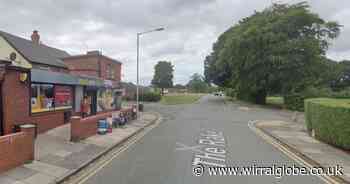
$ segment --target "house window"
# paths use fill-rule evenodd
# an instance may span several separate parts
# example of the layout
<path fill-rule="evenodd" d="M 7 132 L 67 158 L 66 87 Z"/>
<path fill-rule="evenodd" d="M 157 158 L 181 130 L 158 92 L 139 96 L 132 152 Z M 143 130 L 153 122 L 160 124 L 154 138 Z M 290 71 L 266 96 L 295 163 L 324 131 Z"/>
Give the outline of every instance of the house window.
<path fill-rule="evenodd" d="M 115 73 L 115 72 L 111 64 L 108 64 L 107 67 L 107 78 L 110 79 L 114 79 Z"/>
<path fill-rule="evenodd" d="M 72 108 L 72 91 L 71 87 L 67 86 L 57 86 L 50 84 L 32 84 L 31 87 L 31 109 L 32 113 L 41 112 L 51 111 L 69 108 Z"/>

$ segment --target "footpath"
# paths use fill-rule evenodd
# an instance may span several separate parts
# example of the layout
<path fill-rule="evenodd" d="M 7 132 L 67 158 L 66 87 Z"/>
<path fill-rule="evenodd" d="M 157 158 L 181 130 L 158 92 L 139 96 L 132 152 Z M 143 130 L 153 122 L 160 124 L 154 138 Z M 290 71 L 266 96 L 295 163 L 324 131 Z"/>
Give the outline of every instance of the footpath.
<path fill-rule="evenodd" d="M 0 184 L 50 184 L 59 183 L 68 177 L 72 175 L 105 154 L 110 150 L 116 147 L 142 130 L 146 127 L 154 123 L 159 119 L 159 115 L 151 112 L 145 112 L 140 114 L 139 119 L 130 122 L 122 128 L 114 128 L 112 133 L 109 133 L 105 135 L 95 135 L 79 142 L 70 142 L 70 124 L 65 125 L 51 130 L 43 134 L 38 135 L 35 144 L 35 160 L 32 162 L 16 168 L 4 173 L 0 174 Z"/>
<path fill-rule="evenodd" d="M 288 122 L 282 121 L 256 121 L 254 125 L 263 132 L 274 139 L 285 147 L 293 152 L 297 155 L 305 160 L 313 166 L 326 168 L 330 167 L 334 167 L 338 165 L 342 167 L 343 175 L 336 177 L 331 177 L 339 183 L 350 183 L 350 155 L 349 153 L 329 145 L 318 140 L 312 137 L 307 133 L 305 123 L 304 117 L 303 113 L 294 113 L 292 116 L 292 121 Z"/>

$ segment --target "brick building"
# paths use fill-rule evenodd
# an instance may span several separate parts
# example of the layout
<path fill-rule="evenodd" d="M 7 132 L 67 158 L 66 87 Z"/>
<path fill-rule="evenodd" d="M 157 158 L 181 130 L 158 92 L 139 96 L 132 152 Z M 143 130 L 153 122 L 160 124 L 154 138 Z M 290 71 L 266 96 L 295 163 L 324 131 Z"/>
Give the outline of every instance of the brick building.
<path fill-rule="evenodd" d="M 79 114 L 82 100 L 84 96 L 89 97 L 91 108 L 90 115 L 111 110 L 116 108 L 114 102 L 120 90 L 119 83 L 121 79 L 121 62 L 114 60 L 95 51 L 84 55 L 72 56 L 65 51 L 47 46 L 40 42 L 40 36 L 37 31 L 33 32 L 30 40 L 26 39 L 4 32 L 0 31 L 0 107 L 0 135 L 12 133 L 16 129 L 16 125 L 28 123 L 36 124 L 38 132 L 44 132 L 50 129 L 67 123 L 71 114 Z"/>

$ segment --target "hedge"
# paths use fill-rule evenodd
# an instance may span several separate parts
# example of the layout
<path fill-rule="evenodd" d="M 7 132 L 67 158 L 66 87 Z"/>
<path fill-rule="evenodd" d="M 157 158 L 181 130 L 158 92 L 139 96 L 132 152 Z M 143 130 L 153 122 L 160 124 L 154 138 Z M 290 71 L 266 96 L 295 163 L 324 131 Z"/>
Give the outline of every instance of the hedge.
<path fill-rule="evenodd" d="M 141 93 L 139 97 L 140 101 L 155 102 L 157 102 L 161 100 L 161 96 L 160 93 L 154 92 L 148 92 L 144 93 L 143 94 Z"/>
<path fill-rule="evenodd" d="M 305 96 L 299 93 L 295 93 L 293 94 L 289 94 L 284 96 L 284 103 L 286 108 L 291 110 L 298 111 L 304 111 L 304 102 Z"/>
<path fill-rule="evenodd" d="M 342 99 L 320 98 L 316 98 L 314 99 L 309 99 L 305 100 L 305 117 L 307 129 L 310 134 L 314 129 L 315 137 L 320 140 L 335 146 L 348 150 L 350 150 L 350 99 Z"/>

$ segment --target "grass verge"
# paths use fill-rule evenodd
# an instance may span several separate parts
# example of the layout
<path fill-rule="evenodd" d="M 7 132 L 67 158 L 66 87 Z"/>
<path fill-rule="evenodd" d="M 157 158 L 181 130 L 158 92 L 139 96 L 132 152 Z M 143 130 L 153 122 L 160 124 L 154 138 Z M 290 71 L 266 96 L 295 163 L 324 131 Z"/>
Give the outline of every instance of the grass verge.
<path fill-rule="evenodd" d="M 190 104 L 196 102 L 199 98 L 203 96 L 203 94 L 169 94 L 164 96 L 163 96 L 160 102 L 161 104 L 168 105 L 185 104 Z"/>

